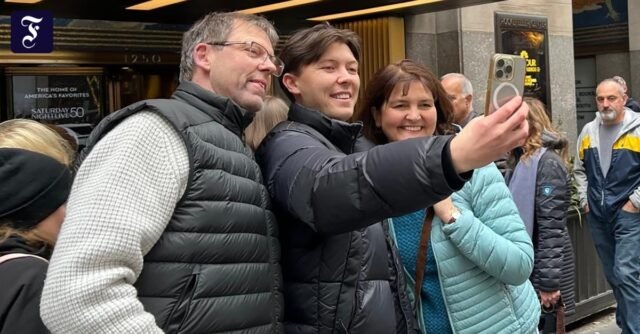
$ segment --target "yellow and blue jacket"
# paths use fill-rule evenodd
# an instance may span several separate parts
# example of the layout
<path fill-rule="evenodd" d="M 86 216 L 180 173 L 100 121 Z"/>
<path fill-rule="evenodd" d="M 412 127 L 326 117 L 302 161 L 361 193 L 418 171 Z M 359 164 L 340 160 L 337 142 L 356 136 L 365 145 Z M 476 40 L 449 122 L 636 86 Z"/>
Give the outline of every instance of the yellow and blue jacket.
<path fill-rule="evenodd" d="M 574 173 L 577 184 L 580 201 L 582 208 L 588 203 L 590 212 L 598 219 L 602 221 L 613 221 L 617 216 L 618 211 L 630 199 L 636 208 L 640 206 L 640 115 L 626 108 L 622 128 L 612 147 L 611 165 L 605 178 L 600 167 L 599 145 L 599 126 L 601 122 L 599 114 L 595 120 L 585 125 L 578 139 L 577 146 L 577 155 L 574 160 Z"/>

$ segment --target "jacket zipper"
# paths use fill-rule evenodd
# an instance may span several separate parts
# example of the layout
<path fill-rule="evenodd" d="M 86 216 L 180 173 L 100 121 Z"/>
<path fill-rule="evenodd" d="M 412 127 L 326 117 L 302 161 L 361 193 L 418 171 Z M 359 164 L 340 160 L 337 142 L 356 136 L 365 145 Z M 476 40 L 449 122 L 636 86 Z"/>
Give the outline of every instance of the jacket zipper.
<path fill-rule="evenodd" d="M 198 274 L 192 274 L 189 279 L 178 300 L 175 305 L 174 309 L 169 316 L 166 328 L 166 333 L 178 333 L 182 327 L 189 313 L 189 307 L 192 300 L 196 285 L 198 276 Z"/>
<path fill-rule="evenodd" d="M 349 333 L 353 327 L 355 318 L 358 313 L 358 309 L 360 305 L 359 300 L 358 292 L 359 284 L 361 280 L 361 271 L 359 270 L 357 279 L 356 279 L 354 292 L 354 299 L 353 308 L 350 321 L 345 333 Z M 362 229 L 360 232 L 360 238 L 363 239 L 364 237 L 364 232 Z M 344 323 L 343 326 L 344 328 Z"/>
<path fill-rule="evenodd" d="M 404 273 L 404 269 L 399 261 L 400 257 L 399 250 L 396 243 L 394 238 L 392 238 L 391 234 L 391 230 L 389 222 L 387 222 L 386 229 L 384 224 L 382 225 L 386 240 L 389 251 L 389 255 L 391 256 L 396 275 L 398 279 Z M 406 292 L 400 285 L 398 281 L 397 283 L 398 305 L 402 314 L 403 319 L 402 319 L 407 327 L 407 330 L 411 332 L 417 324 L 415 323 L 412 324 L 409 320 L 410 315 L 408 315 L 402 301 L 405 300 L 410 302 L 406 296 Z M 405 287 L 407 283 L 407 277 L 405 277 Z M 408 307 L 412 307 L 411 303 Z"/>
<path fill-rule="evenodd" d="M 444 287 L 441 276 L 442 275 L 438 274 L 438 278 L 440 286 L 440 290 L 442 295 L 445 306 L 445 308 L 449 322 L 452 333 L 455 334 L 457 333 L 452 321 L 450 312 L 447 300 L 444 289 Z M 438 263 L 439 263 L 438 257 L 436 254 L 436 249 L 432 246 L 434 246 L 433 239 L 432 241 L 430 237 L 430 242 L 432 250 L 436 264 L 436 268 L 438 267 Z M 439 269 L 438 272 L 440 272 Z"/>
<path fill-rule="evenodd" d="M 498 283 L 500 284 L 503 291 L 509 304 L 511 314 L 513 315 L 516 321 L 517 325 L 520 330 L 522 330 L 523 326 L 523 324 L 521 320 L 516 317 L 516 312 L 514 304 L 510 294 L 505 283 Z"/>

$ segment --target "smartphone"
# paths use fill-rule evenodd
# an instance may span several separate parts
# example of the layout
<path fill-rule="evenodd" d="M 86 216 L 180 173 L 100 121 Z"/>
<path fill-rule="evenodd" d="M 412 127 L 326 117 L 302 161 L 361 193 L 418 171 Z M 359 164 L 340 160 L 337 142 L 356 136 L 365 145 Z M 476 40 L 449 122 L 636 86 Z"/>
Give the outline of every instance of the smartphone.
<path fill-rule="evenodd" d="M 515 55 L 503 54 L 493 54 L 490 62 L 488 79 L 487 92 L 485 103 L 485 116 L 490 114 L 496 110 L 516 96 L 522 96 L 524 89 L 525 72 L 526 62 L 524 58 Z"/>

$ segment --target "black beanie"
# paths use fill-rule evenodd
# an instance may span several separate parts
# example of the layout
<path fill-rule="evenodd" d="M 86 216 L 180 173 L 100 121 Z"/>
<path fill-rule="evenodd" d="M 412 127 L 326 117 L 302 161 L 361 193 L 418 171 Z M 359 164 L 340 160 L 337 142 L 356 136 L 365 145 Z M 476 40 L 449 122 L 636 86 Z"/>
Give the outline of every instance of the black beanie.
<path fill-rule="evenodd" d="M 51 214 L 67 201 L 70 192 L 72 177 L 69 168 L 49 156 L 26 150 L 9 148 L 0 148 L 0 220 L 7 220 L 10 226 L 20 229 L 29 229 L 34 227 Z"/>

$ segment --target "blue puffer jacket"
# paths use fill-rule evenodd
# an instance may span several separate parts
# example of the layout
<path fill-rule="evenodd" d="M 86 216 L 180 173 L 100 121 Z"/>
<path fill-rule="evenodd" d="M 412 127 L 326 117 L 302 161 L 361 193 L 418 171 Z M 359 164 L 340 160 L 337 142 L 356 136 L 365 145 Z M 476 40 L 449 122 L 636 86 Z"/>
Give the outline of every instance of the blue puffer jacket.
<path fill-rule="evenodd" d="M 432 224 L 431 243 L 437 264 L 440 282 L 453 333 L 529 334 L 534 333 L 540 317 L 540 304 L 529 278 L 533 268 L 533 248 L 531 240 L 519 216 L 508 189 L 495 165 L 491 164 L 475 171 L 473 176 L 460 191 L 456 192 L 452 197 L 455 206 L 460 209 L 461 215 L 454 224 L 443 225 L 441 220 L 435 217 Z M 428 319 L 422 319 L 422 310 L 417 310 L 418 318 L 422 326 Z M 399 247 L 418 247 L 418 245 L 399 245 Z M 414 291 L 413 284 L 409 284 L 409 291 Z"/>

